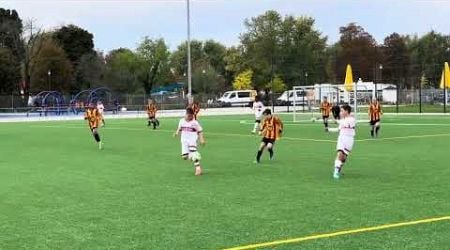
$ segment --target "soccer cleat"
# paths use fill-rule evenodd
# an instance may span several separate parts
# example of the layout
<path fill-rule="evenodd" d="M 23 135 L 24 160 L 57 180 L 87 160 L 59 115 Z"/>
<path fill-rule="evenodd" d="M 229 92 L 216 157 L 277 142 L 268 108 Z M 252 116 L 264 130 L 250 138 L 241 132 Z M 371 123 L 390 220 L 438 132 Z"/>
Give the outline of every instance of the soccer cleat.
<path fill-rule="evenodd" d="M 260 160 L 259 162 L 256 158 L 253 162 L 255 164 L 259 164 L 260 162 Z"/>
<path fill-rule="evenodd" d="M 202 174 L 202 170 L 200 166 L 197 166 L 195 170 L 195 174 L 196 176 L 200 176 Z"/>
<path fill-rule="evenodd" d="M 339 172 L 336 172 L 333 174 L 333 178 L 336 179 L 340 179 L 340 175 Z"/>
<path fill-rule="evenodd" d="M 269 160 L 272 161 L 274 160 L 274 155 L 270 156 L 269 155 Z"/>
<path fill-rule="evenodd" d="M 99 150 L 102 150 L 103 148 L 103 142 L 99 142 L 98 144 Z"/>

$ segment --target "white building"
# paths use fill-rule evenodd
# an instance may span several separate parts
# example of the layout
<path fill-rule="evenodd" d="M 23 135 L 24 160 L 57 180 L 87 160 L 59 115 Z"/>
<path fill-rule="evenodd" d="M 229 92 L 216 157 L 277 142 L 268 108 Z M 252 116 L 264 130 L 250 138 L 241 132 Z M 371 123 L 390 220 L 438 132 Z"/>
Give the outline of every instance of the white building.
<path fill-rule="evenodd" d="M 324 96 L 327 96 L 329 100 L 334 103 L 338 102 L 341 103 L 353 103 L 354 101 L 355 91 L 347 91 L 343 84 L 339 85 L 335 85 L 327 83 L 319 84 L 301 87 L 306 91 L 305 97 L 306 95 L 315 101 L 319 101 L 323 99 Z M 365 82 L 359 81 L 356 85 L 358 90 L 356 91 L 359 103 L 369 103 L 376 95 L 380 101 L 384 103 L 396 103 L 397 97 L 397 92 L 396 85 L 390 84 L 376 84 L 372 82 Z M 377 95 L 374 94 L 377 92 Z"/>

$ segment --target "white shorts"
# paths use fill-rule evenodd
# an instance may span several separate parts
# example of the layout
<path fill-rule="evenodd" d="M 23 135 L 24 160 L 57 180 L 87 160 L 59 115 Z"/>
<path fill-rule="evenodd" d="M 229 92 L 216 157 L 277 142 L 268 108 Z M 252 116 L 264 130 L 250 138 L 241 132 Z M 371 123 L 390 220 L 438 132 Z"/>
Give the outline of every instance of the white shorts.
<path fill-rule="evenodd" d="M 188 155 L 189 153 L 197 151 L 197 142 L 181 141 L 181 155 Z"/>
<path fill-rule="evenodd" d="M 354 138 L 349 136 L 339 136 L 338 139 L 336 151 L 342 151 L 345 155 L 349 155 L 352 150 L 354 142 Z"/>
<path fill-rule="evenodd" d="M 262 117 L 262 113 L 260 114 L 255 114 L 255 121 L 261 121 Z"/>

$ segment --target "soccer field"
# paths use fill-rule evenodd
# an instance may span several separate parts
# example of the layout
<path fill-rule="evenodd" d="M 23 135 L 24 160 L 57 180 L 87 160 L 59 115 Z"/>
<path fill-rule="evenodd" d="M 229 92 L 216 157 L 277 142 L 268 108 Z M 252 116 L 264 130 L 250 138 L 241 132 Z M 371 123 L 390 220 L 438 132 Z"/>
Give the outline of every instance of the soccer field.
<path fill-rule="evenodd" d="M 252 164 L 261 137 L 251 135 L 253 116 L 227 116 L 223 117 L 200 117 L 207 143 L 201 150 L 205 175 L 198 177 L 194 176 L 193 164 L 180 160 L 180 140 L 172 137 L 179 120 L 174 118 L 161 119 L 161 129 L 154 131 L 147 128 L 145 120 L 107 120 L 107 127 L 100 131 L 104 144 L 104 150 L 99 151 L 84 121 L 17 123 L 0 124 L 2 156 L 0 160 L 0 249 L 220 249 L 410 221 L 450 216 L 450 117 L 426 116 L 389 116 L 384 118 L 380 139 L 370 140 L 368 124 L 359 124 L 354 150 L 344 170 L 345 174 L 338 182 L 332 178 L 337 134 L 325 133 L 320 122 L 291 123 L 291 116 L 283 116 L 285 123 L 284 138 L 276 143 L 274 161 L 269 162 L 267 153 L 263 155 L 263 162 L 259 165 Z M 267 249 L 450 249 L 450 219 L 434 222 L 356 233 L 286 244 L 282 242 Z"/>

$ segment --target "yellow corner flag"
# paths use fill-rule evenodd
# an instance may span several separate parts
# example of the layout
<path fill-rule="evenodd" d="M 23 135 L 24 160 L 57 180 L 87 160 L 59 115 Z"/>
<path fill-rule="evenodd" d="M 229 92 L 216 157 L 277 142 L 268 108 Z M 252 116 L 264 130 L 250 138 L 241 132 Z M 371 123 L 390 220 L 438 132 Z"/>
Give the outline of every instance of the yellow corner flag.
<path fill-rule="evenodd" d="M 443 71 L 442 72 L 440 86 L 441 89 L 448 88 L 450 88 L 450 70 L 448 62 L 445 62 Z"/>
<path fill-rule="evenodd" d="M 346 68 L 346 72 L 344 84 L 346 90 L 348 91 L 352 91 L 353 89 L 353 83 L 354 85 L 352 69 L 350 64 L 348 64 Z"/>

